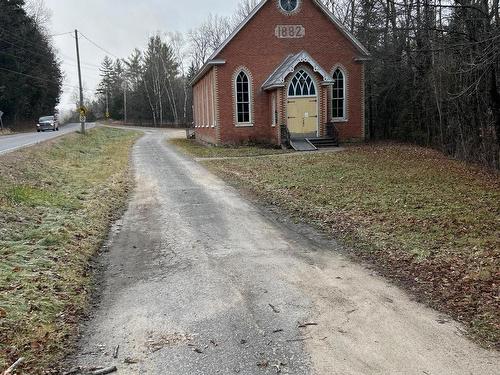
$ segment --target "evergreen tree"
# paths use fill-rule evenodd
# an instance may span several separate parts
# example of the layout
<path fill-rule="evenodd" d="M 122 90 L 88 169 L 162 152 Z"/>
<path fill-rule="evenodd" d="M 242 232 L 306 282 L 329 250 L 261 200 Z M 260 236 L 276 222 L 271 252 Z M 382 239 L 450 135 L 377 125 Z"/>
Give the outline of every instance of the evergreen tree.
<path fill-rule="evenodd" d="M 27 122 L 31 123 L 40 116 L 54 113 L 59 100 L 63 80 L 59 62 L 56 57 L 48 37 L 43 34 L 40 28 L 33 19 L 29 17 L 23 7 L 24 0 L 0 0 L 0 61 L 0 108 L 4 113 L 4 124 L 12 127 Z"/>

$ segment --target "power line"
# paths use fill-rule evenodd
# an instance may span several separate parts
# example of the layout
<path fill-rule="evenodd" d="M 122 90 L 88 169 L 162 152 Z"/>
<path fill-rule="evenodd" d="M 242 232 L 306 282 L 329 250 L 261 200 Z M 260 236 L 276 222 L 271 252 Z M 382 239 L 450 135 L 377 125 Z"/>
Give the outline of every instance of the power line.
<path fill-rule="evenodd" d="M 50 80 L 38 77 L 9 69 L 1 67 L 0 66 L 0 70 L 2 70 L 15 74 L 38 80 L 44 82 L 54 84 L 56 83 L 52 80 Z M 75 86 L 64 84 L 60 85 L 68 88 L 72 88 L 74 89 L 79 87 Z M 95 93 L 95 90 L 84 89 L 84 91 Z"/>
<path fill-rule="evenodd" d="M 0 40 L 11 45 L 12 46 L 18 48 L 34 55 L 46 58 L 46 55 L 28 49 L 15 44 L 10 41 L 0 37 Z"/>
<path fill-rule="evenodd" d="M 20 49 L 26 52 L 35 56 L 46 58 L 47 56 L 41 53 L 36 52 L 18 45 L 8 40 L 4 39 L 0 37 L 0 41 L 1 40 L 9 44 L 13 47 Z M 76 59 L 57 51 L 56 55 L 60 55 L 65 59 L 72 61 L 76 64 Z M 93 68 L 98 70 L 100 67 L 94 64 L 93 64 L 82 62 L 82 65 L 84 65 L 90 68 Z"/>
<path fill-rule="evenodd" d="M 0 28 L 0 31 L 8 36 L 8 37 L 13 38 L 18 41 L 23 42 L 29 45 L 34 46 L 39 46 L 34 42 L 21 37 L 20 35 L 9 30 L 3 29 L 5 28 Z"/>
<path fill-rule="evenodd" d="M 109 55 L 110 55 L 117 59 L 121 59 L 118 57 L 114 54 L 108 51 L 102 47 L 100 46 L 89 38 L 84 34 L 79 31 L 79 34 L 83 36 L 83 37 L 97 48 Z"/>
<path fill-rule="evenodd" d="M 0 50 L 0 54 L 12 57 L 17 61 L 21 61 L 24 63 L 28 63 L 28 69 L 32 69 L 37 67 L 39 65 L 37 64 L 32 63 L 32 61 L 26 58 L 21 57 L 13 54 L 1 51 Z M 68 66 L 72 66 L 74 65 L 66 62 L 61 62 L 64 64 Z M 88 80 L 92 80 L 90 78 L 86 76 L 85 78 Z M 83 67 L 82 68 L 89 69 L 93 69 L 95 68 L 91 68 Z"/>
<path fill-rule="evenodd" d="M 69 32 L 61 33 L 49 35 L 49 37 L 55 37 L 67 35 L 72 35 L 73 32 L 71 31 Z"/>
<path fill-rule="evenodd" d="M 38 47 L 38 45 L 33 42 L 20 37 L 4 29 L 0 28 L 9 38 L 13 38 L 15 42 L 20 43 L 24 43 L 31 46 Z M 45 57 L 45 55 L 26 48 L 15 43 L 0 36 L 0 40 L 1 40 L 13 46 L 38 56 Z M 79 32 L 82 36 L 95 46 L 104 52 L 118 59 L 118 57 L 97 44 L 91 40 L 86 36 L 80 32 Z M 57 51 L 56 55 L 60 55 L 66 59 L 73 61 L 76 63 L 76 59 L 68 56 L 59 51 Z M 58 36 L 69 35 L 74 38 L 73 32 L 66 32 L 64 33 L 54 34 L 49 36 Z M 81 62 L 82 65 L 84 65 L 95 68 L 100 69 L 101 67 L 97 65 L 85 62 Z"/>

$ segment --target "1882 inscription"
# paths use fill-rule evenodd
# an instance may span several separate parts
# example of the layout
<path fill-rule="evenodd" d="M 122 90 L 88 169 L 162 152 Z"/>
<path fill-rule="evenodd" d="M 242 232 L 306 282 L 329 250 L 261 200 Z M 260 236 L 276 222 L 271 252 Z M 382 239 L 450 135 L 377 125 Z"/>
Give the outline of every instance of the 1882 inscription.
<path fill-rule="evenodd" d="M 277 25 L 275 30 L 275 34 L 277 38 L 303 38 L 305 35 L 305 28 L 301 25 Z"/>

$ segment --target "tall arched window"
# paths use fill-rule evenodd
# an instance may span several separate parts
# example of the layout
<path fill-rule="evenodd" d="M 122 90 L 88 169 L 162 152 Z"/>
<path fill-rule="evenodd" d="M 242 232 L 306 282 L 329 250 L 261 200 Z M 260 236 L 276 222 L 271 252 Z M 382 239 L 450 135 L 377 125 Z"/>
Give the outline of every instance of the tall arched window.
<path fill-rule="evenodd" d="M 242 70 L 236 77 L 236 113 L 237 123 L 244 124 L 249 124 L 251 121 L 251 83 L 249 78 L 247 74 Z"/>
<path fill-rule="evenodd" d="M 295 75 L 292 79 L 290 83 L 288 92 L 288 96 L 316 96 L 316 90 L 314 82 L 310 75 L 305 71 L 301 69 Z"/>
<path fill-rule="evenodd" d="M 332 118 L 339 120 L 339 119 L 346 120 L 346 80 L 343 72 L 338 68 L 333 73 L 334 84 L 332 87 Z"/>

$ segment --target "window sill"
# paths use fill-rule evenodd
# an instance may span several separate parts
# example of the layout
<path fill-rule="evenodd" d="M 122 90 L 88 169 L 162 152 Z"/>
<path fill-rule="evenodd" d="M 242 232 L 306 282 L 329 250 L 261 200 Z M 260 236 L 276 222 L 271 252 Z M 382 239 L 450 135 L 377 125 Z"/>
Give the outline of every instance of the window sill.
<path fill-rule="evenodd" d="M 236 123 L 235 127 L 245 128 L 246 127 L 252 127 L 255 125 L 252 123 Z"/>
<path fill-rule="evenodd" d="M 332 122 L 337 123 L 345 123 L 349 121 L 347 118 L 335 118 L 331 120 Z"/>

